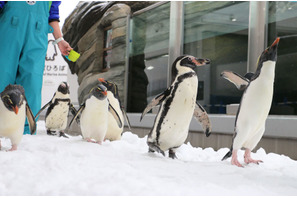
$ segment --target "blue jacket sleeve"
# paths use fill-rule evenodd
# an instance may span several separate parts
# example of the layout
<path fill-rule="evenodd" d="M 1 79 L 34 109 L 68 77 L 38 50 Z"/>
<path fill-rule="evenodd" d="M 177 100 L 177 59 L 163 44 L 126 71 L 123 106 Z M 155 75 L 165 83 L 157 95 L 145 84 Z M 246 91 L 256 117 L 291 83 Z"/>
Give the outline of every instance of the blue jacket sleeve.
<path fill-rule="evenodd" d="M 5 1 L 0 1 L 0 10 L 4 7 L 5 3 Z"/>
<path fill-rule="evenodd" d="M 49 13 L 49 22 L 55 21 L 59 21 L 59 6 L 61 3 L 61 1 L 52 1 L 51 7 Z"/>

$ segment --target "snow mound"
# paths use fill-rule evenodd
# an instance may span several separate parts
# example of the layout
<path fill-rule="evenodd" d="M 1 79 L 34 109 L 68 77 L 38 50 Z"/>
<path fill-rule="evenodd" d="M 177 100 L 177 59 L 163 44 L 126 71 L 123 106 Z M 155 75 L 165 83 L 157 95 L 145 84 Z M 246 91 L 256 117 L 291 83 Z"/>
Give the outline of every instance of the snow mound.
<path fill-rule="evenodd" d="M 46 135 L 44 122 L 39 121 L 37 135 L 25 135 L 16 152 L 4 152 L 11 147 L 10 140 L 1 138 L 2 146 L 0 153 L 0 161 L 1 165 L 0 174 L 0 195 L 31 196 L 44 196 L 48 195 L 75 196 L 100 195 L 104 196 L 113 195 L 131 196 L 136 195 L 144 196 L 149 195 L 153 196 L 176 195 L 181 196 L 190 195 L 194 196 L 205 195 L 297 195 L 297 162 L 286 156 L 268 153 L 262 148 L 251 155 L 256 159 L 265 161 L 259 165 L 251 164 L 241 168 L 231 166 L 230 159 L 221 162 L 222 157 L 228 152 L 229 148 L 223 148 L 217 151 L 210 148 L 205 149 L 192 147 L 190 143 L 182 145 L 177 151 L 177 160 L 170 159 L 167 152 L 165 157 L 157 153 L 148 153 L 148 148 L 146 144 L 146 138 L 141 138 L 130 132 L 125 132 L 120 141 L 106 141 L 101 145 L 83 141 L 81 136 L 71 137 L 69 139 Z M 239 159 L 243 160 L 243 151 L 239 151 Z"/>

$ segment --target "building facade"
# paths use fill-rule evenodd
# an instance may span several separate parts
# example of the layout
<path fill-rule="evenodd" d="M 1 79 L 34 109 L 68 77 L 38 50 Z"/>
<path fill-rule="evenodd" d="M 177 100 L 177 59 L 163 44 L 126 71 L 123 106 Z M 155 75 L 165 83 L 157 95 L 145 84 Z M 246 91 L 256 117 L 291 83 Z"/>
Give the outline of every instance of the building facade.
<path fill-rule="evenodd" d="M 146 115 L 141 123 L 139 120 L 141 113 L 151 99 L 166 89 L 171 83 L 171 65 L 177 56 L 184 54 L 189 54 L 197 57 L 211 59 L 211 65 L 196 69 L 199 80 L 197 101 L 203 105 L 209 114 L 213 127 L 213 134 L 208 138 L 204 138 L 201 127 L 194 119 L 191 124 L 188 140 L 193 146 L 206 147 L 212 147 L 216 150 L 223 147 L 231 146 L 237 104 L 239 103 L 243 92 L 238 90 L 229 82 L 220 77 L 220 73 L 224 70 L 231 70 L 243 75 L 248 72 L 255 72 L 257 60 L 262 51 L 274 41 L 276 37 L 281 37 L 278 50 L 278 57 L 275 74 L 274 95 L 270 114 L 267 121 L 265 134 L 257 148 L 262 147 L 268 152 L 273 152 L 287 155 L 297 160 L 297 77 L 297 10 L 297 2 L 290 2 L 276 1 L 272 2 L 252 1 L 235 2 L 229 1 L 186 1 L 182 2 L 176 1 L 168 2 L 155 2 L 146 7 L 127 13 L 126 34 L 126 48 L 117 53 L 124 53 L 125 60 L 123 64 L 124 71 L 123 78 L 123 102 L 133 127 L 132 132 L 138 133 L 142 137 L 148 134 L 153 124 L 155 116 L 154 112 Z M 115 53 L 111 48 L 105 47 L 104 57 Z M 115 32 L 108 32 L 108 28 L 102 27 L 109 37 Z M 106 66 L 111 68 L 114 66 L 107 61 Z"/>

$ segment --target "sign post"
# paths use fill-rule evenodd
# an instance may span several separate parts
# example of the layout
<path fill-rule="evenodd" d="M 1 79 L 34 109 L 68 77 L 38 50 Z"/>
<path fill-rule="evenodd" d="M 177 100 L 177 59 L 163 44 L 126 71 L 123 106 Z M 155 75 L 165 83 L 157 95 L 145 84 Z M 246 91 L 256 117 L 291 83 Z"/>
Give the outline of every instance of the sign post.
<path fill-rule="evenodd" d="M 42 106 L 44 105 L 51 100 L 53 96 L 61 82 L 63 82 L 63 81 L 67 82 L 67 77 L 68 67 L 67 63 L 63 58 L 61 53 L 57 45 L 53 45 L 54 39 L 53 35 L 49 33 L 48 38 L 48 48 L 46 56 L 43 78 L 42 95 Z"/>

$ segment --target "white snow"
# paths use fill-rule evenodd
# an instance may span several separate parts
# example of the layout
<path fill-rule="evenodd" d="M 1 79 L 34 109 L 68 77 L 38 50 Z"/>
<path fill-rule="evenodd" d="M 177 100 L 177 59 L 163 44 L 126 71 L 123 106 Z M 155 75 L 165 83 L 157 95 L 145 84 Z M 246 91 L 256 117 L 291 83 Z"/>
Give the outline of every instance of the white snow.
<path fill-rule="evenodd" d="M 60 27 L 62 27 L 66 19 L 76 7 L 79 2 L 79 0 L 66 0 L 62 1 L 59 7 L 60 25 Z"/>
<path fill-rule="evenodd" d="M 147 152 L 146 138 L 141 138 L 130 132 L 125 132 L 121 140 L 112 142 L 106 141 L 101 145 L 83 141 L 81 136 L 70 136 L 69 139 L 46 135 L 44 122 L 39 120 L 37 135 L 25 135 L 16 152 L 6 152 L 10 147 L 10 140 L 1 138 L 2 146 L 0 153 L 0 195 L 20 195 L 35 196 L 58 195 L 62 196 L 71 195 L 98 195 L 109 196 L 156 195 L 160 196 L 169 195 L 177 195 L 181 196 L 188 195 L 238 195 L 242 196 L 249 195 L 297 195 L 297 162 L 285 156 L 272 153 L 267 153 L 262 148 L 252 154 L 252 157 L 265 161 L 259 165 L 251 164 L 242 168 L 231 166 L 230 159 L 222 162 L 221 159 L 229 149 L 225 148 L 215 151 L 211 148 L 195 148 L 188 144 L 182 145 L 177 152 L 178 160 L 173 160 L 160 154 Z M 239 152 L 240 162 L 243 162 L 243 152 Z"/>

